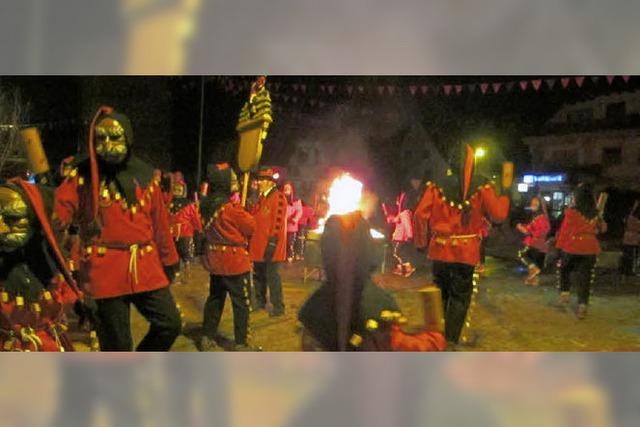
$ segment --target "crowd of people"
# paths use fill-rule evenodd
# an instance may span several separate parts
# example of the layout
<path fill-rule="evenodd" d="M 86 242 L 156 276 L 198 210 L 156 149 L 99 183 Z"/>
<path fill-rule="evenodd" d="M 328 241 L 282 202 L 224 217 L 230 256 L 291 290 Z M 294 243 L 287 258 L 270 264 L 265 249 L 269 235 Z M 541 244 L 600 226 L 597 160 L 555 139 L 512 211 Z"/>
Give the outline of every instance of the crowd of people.
<path fill-rule="evenodd" d="M 240 196 L 241 187 L 231 163 L 208 164 L 205 181 L 193 197 L 189 195 L 183 173 L 162 173 L 135 156 L 133 125 L 125 115 L 103 106 L 90 124 L 87 152 L 65 159 L 56 177 L 50 171 L 38 177 L 36 186 L 16 177 L 0 185 L 0 239 L 2 278 L 2 325 L 0 343 L 4 350 L 71 350 L 73 346 L 66 333 L 68 313 L 72 306 L 81 323 L 86 320 L 97 332 L 94 347 L 106 351 L 133 351 L 129 308 L 133 305 L 149 323 L 149 330 L 135 349 L 142 351 L 169 351 L 182 329 L 182 318 L 169 285 L 191 280 L 192 265 L 198 258 L 210 276 L 209 295 L 204 306 L 200 350 L 213 350 L 220 344 L 219 326 L 228 294 L 232 304 L 235 350 L 256 350 L 248 341 L 250 312 L 266 309 L 274 319 L 286 314 L 279 266 L 304 260 L 306 237 L 328 210 L 326 195 L 310 206 L 297 197 L 293 182 L 283 180 L 283 170 L 263 165 L 253 175 L 244 205 Z M 387 224 L 393 227 L 389 234 L 396 275 L 409 278 L 416 270 L 411 251 L 426 251 L 433 264 L 433 280 L 441 292 L 443 330 L 424 330 L 408 334 L 401 327 L 406 321 L 392 295 L 371 283 L 374 262 L 369 222 L 357 211 L 327 219 L 321 238 L 323 286 L 311 295 L 297 315 L 304 328 L 303 347 L 330 350 L 364 349 L 407 350 L 440 350 L 463 341 L 475 287 L 474 274 L 484 274 L 485 244 L 492 225 L 507 220 L 511 207 L 509 179 L 488 182 L 474 173 L 474 152 L 468 145 L 460 157 L 461 173 L 449 172 L 436 183 L 412 179 L 410 188 L 399 194 L 394 207 L 382 206 Z M 589 184 L 580 184 L 575 188 L 573 205 L 566 209 L 556 235 L 549 236 L 551 225 L 543 197 L 533 197 L 528 205 L 529 221 L 515 225 L 524 238 L 518 258 L 527 269 L 525 285 L 537 287 L 550 247 L 558 249 L 557 270 L 560 306 L 568 307 L 573 277 L 578 299 L 577 317 L 585 318 L 599 249 L 598 235 L 606 231 L 603 209 Z M 628 276 L 636 273 L 640 235 L 640 210 L 637 202 L 626 220 L 621 271 Z"/>

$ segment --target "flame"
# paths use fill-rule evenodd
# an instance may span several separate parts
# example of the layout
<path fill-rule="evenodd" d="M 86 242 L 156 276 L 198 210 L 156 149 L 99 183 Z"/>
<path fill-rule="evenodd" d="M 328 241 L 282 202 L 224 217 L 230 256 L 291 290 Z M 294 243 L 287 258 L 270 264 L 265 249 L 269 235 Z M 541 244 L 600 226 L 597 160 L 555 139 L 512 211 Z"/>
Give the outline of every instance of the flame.
<path fill-rule="evenodd" d="M 329 211 L 328 209 L 327 218 L 335 214 L 340 215 L 347 214 L 359 210 L 362 197 L 363 184 L 359 181 L 355 179 L 348 173 L 343 173 L 332 182 L 328 196 Z"/>
<path fill-rule="evenodd" d="M 361 210 L 362 206 L 363 183 L 354 178 L 348 173 L 343 173 L 334 179 L 330 187 L 327 201 L 329 208 L 326 217 L 320 220 L 318 228 L 315 231 L 320 234 L 323 232 L 325 220 L 333 215 L 342 215 Z M 376 230 L 372 229 L 370 231 L 372 237 L 376 239 L 384 238 L 385 235 Z"/>

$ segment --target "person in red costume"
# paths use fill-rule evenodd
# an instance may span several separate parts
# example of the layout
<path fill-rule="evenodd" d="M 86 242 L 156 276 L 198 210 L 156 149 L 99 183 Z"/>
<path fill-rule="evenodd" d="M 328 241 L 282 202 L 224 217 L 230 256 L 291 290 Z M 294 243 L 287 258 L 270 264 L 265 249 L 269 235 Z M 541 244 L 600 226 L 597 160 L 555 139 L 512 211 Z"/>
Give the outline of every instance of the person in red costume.
<path fill-rule="evenodd" d="M 83 297 L 75 283 L 49 221 L 52 208 L 52 192 L 48 187 L 31 184 L 18 178 L 0 184 L 0 351 L 73 351 L 73 346 L 66 333 L 65 310 Z"/>
<path fill-rule="evenodd" d="M 404 319 L 395 300 L 391 294 L 375 285 L 371 280 L 371 275 L 377 266 L 373 243 L 368 222 L 363 218 L 361 212 L 357 211 L 348 214 L 332 216 L 327 220 L 321 240 L 322 262 L 326 276 L 326 280 L 319 289 L 312 294 L 299 311 L 298 317 L 304 328 L 302 339 L 303 350 L 337 351 L 440 351 L 445 349 L 446 342 L 441 332 L 426 330 L 413 334 L 405 333 L 401 327 Z"/>
<path fill-rule="evenodd" d="M 526 224 L 517 223 L 516 227 L 518 231 L 525 235 L 523 241 L 524 246 L 518 253 L 518 258 L 528 269 L 528 275 L 525 281 L 525 285 L 538 286 L 539 282 L 538 276 L 544 266 L 545 256 L 548 251 L 547 240 L 547 236 L 550 230 L 550 222 L 542 199 L 536 196 L 531 199 L 529 206 L 529 211 L 532 219 Z"/>
<path fill-rule="evenodd" d="M 249 251 L 254 265 L 256 277 L 255 290 L 257 305 L 256 309 L 263 309 L 266 305 L 266 293 L 268 288 L 270 301 L 273 307 L 270 316 L 275 317 L 284 315 L 284 307 L 281 281 L 279 271 L 279 264 L 286 260 L 287 226 L 287 201 L 285 196 L 277 187 L 278 172 L 273 167 L 262 167 L 259 171 L 256 178 L 260 195 L 256 204 L 251 211 L 257 224 L 249 245 Z"/>
<path fill-rule="evenodd" d="M 210 293 L 205 304 L 203 320 L 203 336 L 201 342 L 201 350 L 210 350 L 214 348 L 219 324 L 222 316 L 227 293 L 229 293 L 233 309 L 235 346 L 236 350 L 250 350 L 247 341 L 247 337 L 250 308 L 250 291 L 249 287 L 251 264 L 248 248 L 249 240 L 254 231 L 256 223 L 252 215 L 247 212 L 237 200 L 233 200 L 232 195 L 238 192 L 238 181 L 233 169 L 226 163 L 209 165 L 207 174 L 210 186 L 210 195 L 201 200 L 201 211 L 206 224 L 205 229 L 206 246 L 203 261 L 204 266 L 210 274 Z"/>
<path fill-rule="evenodd" d="M 473 291 L 473 274 L 480 257 L 481 233 L 486 216 L 493 222 L 501 222 L 507 219 L 510 207 L 510 198 L 499 194 L 494 183 L 487 183 L 476 187 L 475 191 L 471 191 L 472 181 L 474 174 L 474 158 L 473 149 L 466 145 L 460 179 L 450 171 L 440 185 L 428 182 L 414 214 L 414 238 L 417 249 L 425 249 L 428 245 L 428 256 L 433 262 L 433 272 L 435 283 L 441 288 L 445 313 L 445 333 L 448 342 L 458 344 L 464 326 Z"/>
<path fill-rule="evenodd" d="M 573 206 L 565 210 L 563 221 L 557 234 L 556 246 L 561 252 L 558 274 L 560 293 L 560 306 L 566 309 L 570 301 L 571 275 L 575 273 L 578 297 L 577 317 L 582 320 L 586 317 L 591 287 L 595 278 L 595 271 L 596 257 L 601 251 L 597 235 L 606 232 L 607 226 L 596 207 L 595 197 L 592 187 L 587 184 L 579 184 L 575 191 Z"/>
<path fill-rule="evenodd" d="M 191 201 L 188 197 L 187 186 L 181 172 L 175 172 L 172 187 L 172 200 L 169 205 L 171 230 L 178 252 L 187 281 L 191 278 L 191 265 L 195 256 L 195 246 L 194 237 L 201 233 L 203 228 L 197 204 Z"/>
<path fill-rule="evenodd" d="M 159 182 L 153 178 L 153 169 L 132 154 L 133 130 L 128 118 L 109 107 L 102 107 L 91 122 L 89 132 L 89 159 L 79 164 L 56 190 L 55 201 L 55 223 L 61 229 L 77 223 L 83 251 L 79 273 L 81 285 L 96 301 L 99 324 L 97 330 L 102 351 L 131 351 L 133 347 L 130 325 L 130 307 L 132 303 L 150 323 L 150 329 L 136 348 L 140 351 L 168 351 L 181 331 L 181 319 L 169 287 L 178 263 L 178 255 L 170 232 L 168 215 Z"/>

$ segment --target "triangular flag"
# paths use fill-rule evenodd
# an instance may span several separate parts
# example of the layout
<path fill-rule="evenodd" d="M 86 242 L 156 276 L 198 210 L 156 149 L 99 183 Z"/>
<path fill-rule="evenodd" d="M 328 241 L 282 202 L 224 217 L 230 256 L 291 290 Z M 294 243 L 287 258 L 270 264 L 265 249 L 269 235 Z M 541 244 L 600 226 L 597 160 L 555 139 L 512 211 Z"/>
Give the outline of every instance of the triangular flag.
<path fill-rule="evenodd" d="M 536 91 L 539 91 L 541 87 L 542 83 L 542 80 L 540 79 L 535 79 L 537 80 L 532 80 L 531 83 L 533 87 Z"/>
<path fill-rule="evenodd" d="M 493 92 L 496 94 L 500 91 L 502 84 L 501 82 L 495 82 L 497 83 L 493 83 L 492 86 Z"/>
<path fill-rule="evenodd" d="M 298 90 L 298 84 L 292 84 L 293 90 L 297 92 Z"/>
<path fill-rule="evenodd" d="M 443 85 L 443 89 L 446 96 L 450 96 L 449 95 L 451 91 L 452 87 L 451 85 Z"/>
<path fill-rule="evenodd" d="M 358 88 L 358 90 L 361 94 L 364 93 L 364 87 L 361 85 L 359 85 Z"/>
<path fill-rule="evenodd" d="M 609 85 L 611 85 L 615 78 L 615 76 L 607 76 L 606 78 Z"/>
<path fill-rule="evenodd" d="M 426 95 L 428 91 L 428 87 L 427 85 L 424 85 L 420 86 L 421 91 L 423 95 Z"/>
<path fill-rule="evenodd" d="M 469 93 L 473 93 L 475 91 L 476 85 L 476 84 L 471 83 L 473 84 L 468 84 L 467 86 Z"/>
<path fill-rule="evenodd" d="M 329 85 L 328 88 L 329 94 L 333 94 L 334 88 L 335 90 L 335 85 Z"/>
<path fill-rule="evenodd" d="M 388 85 L 387 88 L 388 91 L 390 95 L 394 95 L 395 89 L 396 88 L 392 85 Z"/>
<path fill-rule="evenodd" d="M 600 79 L 600 76 L 591 76 L 591 81 L 595 84 L 597 84 Z"/>
<path fill-rule="evenodd" d="M 305 93 L 306 93 L 306 86 L 305 84 L 301 84 L 300 87 L 302 92 Z"/>
<path fill-rule="evenodd" d="M 561 78 L 561 83 L 562 87 L 566 89 L 569 85 L 571 80 L 570 78 Z"/>
<path fill-rule="evenodd" d="M 482 94 L 486 94 L 488 87 L 489 89 L 489 84 L 487 83 L 482 83 L 481 82 L 480 87 Z"/>
<path fill-rule="evenodd" d="M 525 80 L 519 82 L 519 85 L 522 91 L 526 91 L 529 82 Z"/>
<path fill-rule="evenodd" d="M 622 76 L 623 81 L 626 83 L 628 83 L 628 82 L 630 78 L 630 76 L 626 75 L 627 76 Z"/>
<path fill-rule="evenodd" d="M 383 86 L 378 86 L 377 88 L 379 96 L 380 95 L 382 95 L 384 91 L 385 87 Z"/>
<path fill-rule="evenodd" d="M 579 77 L 575 77 L 575 81 L 577 86 L 581 88 L 584 82 L 585 77 L 583 76 L 577 76 Z"/>
<path fill-rule="evenodd" d="M 409 85 L 409 90 L 412 96 L 415 96 L 415 94 L 417 90 L 417 86 L 411 85 L 410 87 Z"/>
<path fill-rule="evenodd" d="M 505 83 L 505 87 L 508 93 L 509 92 L 510 92 L 515 84 L 515 82 L 511 81 Z"/>
<path fill-rule="evenodd" d="M 556 79 L 546 79 L 545 81 L 549 89 L 553 89 L 556 83 Z"/>
<path fill-rule="evenodd" d="M 462 85 L 455 85 L 455 90 L 457 95 L 461 94 L 463 87 Z"/>
<path fill-rule="evenodd" d="M 323 92 L 325 92 L 326 89 L 324 85 L 320 85 L 320 90 Z"/>
<path fill-rule="evenodd" d="M 353 91 L 353 87 L 352 85 L 348 85 L 347 87 L 347 91 L 350 96 L 351 96 Z"/>

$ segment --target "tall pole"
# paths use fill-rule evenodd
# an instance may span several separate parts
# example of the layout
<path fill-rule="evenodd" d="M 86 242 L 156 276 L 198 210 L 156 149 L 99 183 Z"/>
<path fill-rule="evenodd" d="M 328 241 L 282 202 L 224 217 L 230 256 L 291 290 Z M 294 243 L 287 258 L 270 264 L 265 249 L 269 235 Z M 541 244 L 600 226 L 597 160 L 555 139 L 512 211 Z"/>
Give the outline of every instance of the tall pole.
<path fill-rule="evenodd" d="M 204 76 L 201 76 L 200 95 L 200 109 L 199 126 L 198 145 L 197 168 L 197 180 L 196 185 L 199 186 L 201 182 L 202 168 L 202 154 L 203 132 L 203 124 L 204 102 Z"/>

